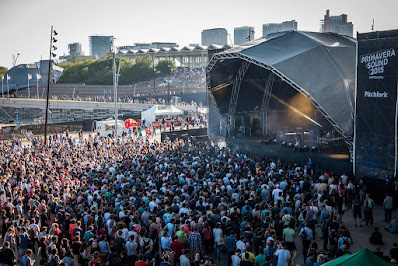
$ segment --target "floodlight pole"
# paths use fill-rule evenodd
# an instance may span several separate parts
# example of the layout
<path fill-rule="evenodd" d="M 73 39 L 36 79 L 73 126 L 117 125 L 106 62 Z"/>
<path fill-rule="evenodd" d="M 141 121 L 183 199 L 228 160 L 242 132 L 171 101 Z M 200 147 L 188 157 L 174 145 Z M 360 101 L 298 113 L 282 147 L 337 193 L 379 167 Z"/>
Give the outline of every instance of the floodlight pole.
<path fill-rule="evenodd" d="M 45 119 L 44 134 L 44 146 L 48 145 L 47 144 L 47 134 L 48 118 L 49 100 L 50 82 L 51 70 L 52 54 L 52 50 L 53 32 L 53 26 L 51 26 L 50 45 L 49 59 L 48 72 L 47 94 L 46 105 Z"/>
<path fill-rule="evenodd" d="M 169 71 L 168 82 L 168 102 L 170 105 L 170 81 L 171 67 L 170 60 L 168 66 L 169 67 Z"/>
<path fill-rule="evenodd" d="M 155 79 L 155 64 L 154 66 L 155 62 L 154 59 L 154 55 L 152 55 L 153 67 L 153 88 L 154 92 L 155 104 L 156 102 L 156 94 Z"/>
<path fill-rule="evenodd" d="M 115 139 L 117 142 L 118 138 L 118 122 L 117 124 L 118 117 L 117 100 L 117 92 L 116 75 L 116 68 L 115 55 L 115 51 L 113 51 L 113 83 L 114 95 L 115 113 Z"/>

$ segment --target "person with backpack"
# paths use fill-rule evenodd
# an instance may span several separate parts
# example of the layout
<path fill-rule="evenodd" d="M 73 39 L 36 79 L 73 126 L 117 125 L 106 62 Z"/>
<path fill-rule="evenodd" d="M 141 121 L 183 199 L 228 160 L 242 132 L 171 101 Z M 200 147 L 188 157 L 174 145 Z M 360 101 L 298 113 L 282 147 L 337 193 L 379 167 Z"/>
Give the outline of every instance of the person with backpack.
<path fill-rule="evenodd" d="M 3 265 L 16 265 L 15 256 L 14 250 L 10 248 L 10 243 L 7 241 L 6 241 L 3 246 L 0 252 L 0 263 Z"/>
<path fill-rule="evenodd" d="M 36 261 L 31 258 L 32 252 L 31 248 L 30 250 L 29 248 L 27 251 L 26 249 L 26 254 L 21 258 L 21 262 L 20 266 L 33 266 L 35 262 Z"/>
<path fill-rule="evenodd" d="M 20 233 L 18 237 L 18 247 L 19 259 L 21 260 L 22 258 L 25 254 L 29 246 L 29 242 L 30 238 L 29 234 L 27 233 L 27 229 L 24 227 L 19 227 L 17 231 L 18 232 Z"/>
<path fill-rule="evenodd" d="M 51 251 L 51 255 L 49 255 L 47 260 L 48 266 L 55 266 L 59 265 L 60 261 L 60 259 L 58 255 L 58 251 L 57 248 L 54 247 Z"/>
<path fill-rule="evenodd" d="M 365 221 L 365 225 L 368 226 L 370 221 L 370 224 L 372 227 L 373 223 L 373 207 L 374 203 L 372 199 L 370 198 L 370 194 L 366 194 L 366 198 L 364 202 L 364 207 Z"/>
<path fill-rule="evenodd" d="M 305 228 L 302 228 L 299 234 L 302 240 L 303 251 L 304 261 L 305 262 L 309 248 L 311 243 L 311 239 L 313 238 L 313 233 L 312 229 L 308 226 L 308 223 L 306 223 L 304 227 Z"/>
<path fill-rule="evenodd" d="M 78 234 L 79 235 L 82 236 L 84 231 L 83 230 L 81 227 L 81 221 L 77 221 L 76 224 L 76 225 L 73 229 L 71 235 L 71 240 L 74 240 Z"/>
<path fill-rule="evenodd" d="M 343 231 L 343 232 L 338 241 L 338 249 L 342 250 L 343 246 L 344 245 L 349 249 L 352 243 L 353 243 L 351 238 L 348 236 L 347 231 Z"/>
<path fill-rule="evenodd" d="M 143 236 L 140 242 L 140 245 L 142 253 L 146 252 L 148 246 L 153 246 L 153 240 L 149 238 L 149 234 L 147 232 L 146 235 Z"/>
<path fill-rule="evenodd" d="M 359 195 L 357 194 L 356 193 L 355 198 L 352 202 L 352 210 L 354 222 L 354 226 L 357 227 L 357 218 L 359 219 L 360 227 L 362 227 L 362 205 L 359 199 Z"/>
<path fill-rule="evenodd" d="M 188 242 L 188 237 L 184 230 L 186 226 L 182 225 L 180 227 L 180 230 L 175 233 L 178 238 L 178 241 L 182 243 L 184 246 L 185 247 L 187 246 Z"/>

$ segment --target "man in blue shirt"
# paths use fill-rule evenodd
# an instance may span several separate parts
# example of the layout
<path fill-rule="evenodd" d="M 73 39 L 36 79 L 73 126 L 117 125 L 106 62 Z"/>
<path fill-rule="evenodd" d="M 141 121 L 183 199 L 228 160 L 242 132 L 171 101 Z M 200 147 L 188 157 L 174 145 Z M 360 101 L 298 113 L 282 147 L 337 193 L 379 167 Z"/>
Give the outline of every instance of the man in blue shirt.
<path fill-rule="evenodd" d="M 228 258 L 228 265 L 230 265 L 232 261 L 231 256 L 235 254 L 234 253 L 236 248 L 236 241 L 235 232 L 233 231 L 226 237 L 225 241 L 227 250 Z"/>
<path fill-rule="evenodd" d="M 19 236 L 18 250 L 19 256 L 20 261 L 25 254 L 28 248 L 29 242 L 29 237 L 30 237 L 28 233 L 27 234 L 27 229 L 24 227 L 23 226 L 20 230 L 21 234 Z"/>
<path fill-rule="evenodd" d="M 311 242 L 311 240 L 313 237 L 313 233 L 312 229 L 308 227 L 308 223 L 306 223 L 304 228 L 302 228 L 299 234 L 299 235 L 302 239 L 303 251 L 304 259 L 304 263 L 307 257 L 308 250 L 310 246 Z"/>

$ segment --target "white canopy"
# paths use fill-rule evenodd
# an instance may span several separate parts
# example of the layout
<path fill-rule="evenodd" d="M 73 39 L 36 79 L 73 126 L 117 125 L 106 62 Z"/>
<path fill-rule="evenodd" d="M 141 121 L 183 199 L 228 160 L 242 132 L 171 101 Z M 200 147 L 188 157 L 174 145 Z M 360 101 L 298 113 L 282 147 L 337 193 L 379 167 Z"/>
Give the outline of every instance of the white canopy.
<path fill-rule="evenodd" d="M 183 115 L 183 111 L 173 106 L 167 105 L 154 105 L 149 109 L 145 111 L 141 112 L 141 117 L 142 121 L 145 120 L 145 125 L 149 126 L 150 125 L 154 122 L 156 121 L 156 117 L 160 116 L 177 115 Z"/>

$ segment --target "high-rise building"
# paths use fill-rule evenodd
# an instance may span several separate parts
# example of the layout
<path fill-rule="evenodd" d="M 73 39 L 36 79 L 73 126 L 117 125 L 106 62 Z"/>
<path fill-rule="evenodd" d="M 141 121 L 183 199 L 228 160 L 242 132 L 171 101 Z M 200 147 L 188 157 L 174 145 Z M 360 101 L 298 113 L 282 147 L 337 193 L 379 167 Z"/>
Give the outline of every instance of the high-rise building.
<path fill-rule="evenodd" d="M 83 55 L 82 52 L 81 43 L 78 42 L 74 43 L 68 44 L 69 54 L 70 56 L 74 56 L 78 57 L 82 55 Z"/>
<path fill-rule="evenodd" d="M 254 40 L 254 27 L 248 26 L 241 26 L 243 27 L 238 27 L 234 28 L 234 45 L 238 45 Z"/>
<path fill-rule="evenodd" d="M 348 15 L 344 14 L 337 16 L 330 16 L 330 12 L 331 11 L 327 10 L 323 20 L 321 20 L 321 32 L 331 32 L 349 36 L 353 37 L 353 26 L 352 22 L 348 22 L 347 16 Z"/>
<path fill-rule="evenodd" d="M 280 23 L 273 23 L 263 24 L 263 37 L 266 37 L 268 34 L 280 32 L 282 31 L 297 30 L 297 22 L 294 20 L 290 20 L 292 21 L 287 21 Z"/>
<path fill-rule="evenodd" d="M 207 46 L 211 44 L 222 45 L 223 45 L 227 44 L 228 36 L 227 30 L 224 28 L 216 28 L 212 29 L 207 29 L 202 31 L 201 36 L 201 44 L 205 46 Z"/>
<path fill-rule="evenodd" d="M 114 37 L 112 36 L 89 36 L 90 48 L 90 55 L 96 58 L 101 58 L 106 55 L 112 51 Z"/>

